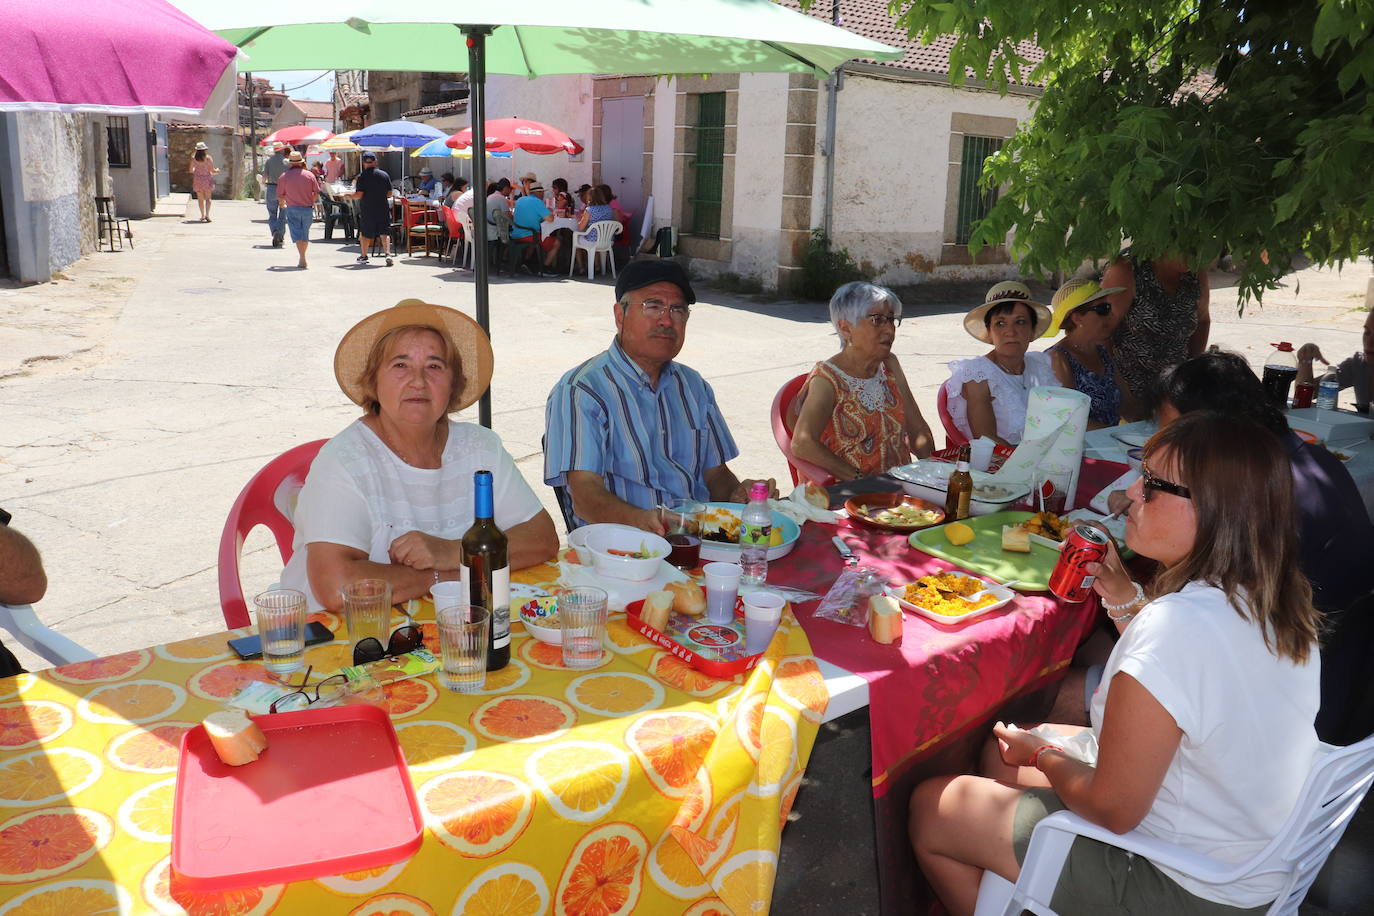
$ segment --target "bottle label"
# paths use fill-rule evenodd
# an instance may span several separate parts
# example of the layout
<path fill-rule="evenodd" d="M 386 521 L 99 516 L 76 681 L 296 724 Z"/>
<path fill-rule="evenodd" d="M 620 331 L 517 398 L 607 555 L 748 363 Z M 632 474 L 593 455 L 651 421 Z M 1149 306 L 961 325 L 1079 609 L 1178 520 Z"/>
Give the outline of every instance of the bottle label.
<path fill-rule="evenodd" d="M 488 608 L 491 614 L 492 647 L 501 648 L 508 646 L 510 641 L 510 570 L 508 566 L 492 571 L 490 604 L 484 594 L 474 594 L 471 568 L 465 564 L 461 570 L 461 580 L 464 591 L 468 596 L 472 604 Z"/>
<path fill-rule="evenodd" d="M 745 546 L 759 546 L 766 547 L 770 544 L 772 527 L 771 522 L 768 524 L 758 525 L 742 524 L 740 531 L 740 545 Z"/>

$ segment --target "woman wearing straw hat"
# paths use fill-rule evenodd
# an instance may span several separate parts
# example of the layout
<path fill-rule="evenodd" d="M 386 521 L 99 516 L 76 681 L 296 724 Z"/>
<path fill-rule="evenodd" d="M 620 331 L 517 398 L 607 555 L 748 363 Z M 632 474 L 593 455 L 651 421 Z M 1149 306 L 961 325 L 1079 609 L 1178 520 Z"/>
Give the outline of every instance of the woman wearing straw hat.
<path fill-rule="evenodd" d="M 453 421 L 448 415 L 475 402 L 490 383 L 493 361 L 489 339 L 474 320 L 454 309 L 408 299 L 365 318 L 344 335 L 334 357 L 335 376 L 342 390 L 365 413 L 320 449 L 300 494 L 295 514 L 294 552 L 283 574 L 283 584 L 306 592 L 312 609 L 340 607 L 342 587 L 361 578 L 385 578 L 396 601 L 425 595 L 438 581 L 459 579 L 462 559 L 461 537 L 473 522 L 473 472 L 483 469 L 492 471 L 496 522 L 508 536 L 512 570 L 542 563 L 555 555 L 558 543 L 555 526 L 494 432 L 478 425 Z"/>
<path fill-rule="evenodd" d="M 1051 303 L 1053 314 L 1047 333 L 1049 337 L 1064 329 L 1064 338 L 1046 350 L 1060 384 L 1088 395 L 1091 400 L 1088 428 L 1094 429 L 1117 425 L 1122 414 L 1135 415 L 1134 398 L 1120 377 L 1111 348 L 1110 340 L 1114 324 L 1110 296 L 1123 290 L 1119 287 L 1103 288 L 1093 279 L 1073 279 L 1064 284 L 1055 294 Z"/>
<path fill-rule="evenodd" d="M 951 377 L 945 383 L 947 410 L 956 427 L 968 438 L 988 437 L 1007 445 L 1019 444 L 1024 427 L 1030 388 L 1059 385 L 1047 354 L 1027 351 L 1031 341 L 1043 335 L 1052 315 L 1048 307 L 1032 300 L 1030 290 L 1020 282 L 1006 281 L 994 285 L 986 294 L 984 303 L 970 311 L 964 318 L 964 329 L 976 339 L 994 348 L 983 356 L 950 362 Z"/>
<path fill-rule="evenodd" d="M 196 143 L 193 157 L 188 167 L 188 173 L 192 175 L 192 189 L 197 199 L 201 222 L 210 222 L 210 209 L 214 186 L 214 175 L 219 173 L 219 169 L 215 167 L 213 158 L 208 152 L 208 145 L 202 141 Z"/>

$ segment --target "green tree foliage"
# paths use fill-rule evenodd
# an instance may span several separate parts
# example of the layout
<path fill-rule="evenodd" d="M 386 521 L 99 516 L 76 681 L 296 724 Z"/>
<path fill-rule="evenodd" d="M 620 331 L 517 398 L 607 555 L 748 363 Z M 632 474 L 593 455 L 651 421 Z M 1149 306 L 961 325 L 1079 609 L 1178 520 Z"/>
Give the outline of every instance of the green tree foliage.
<path fill-rule="evenodd" d="M 974 231 L 971 249 L 998 244 L 1014 232 L 1013 254 L 1029 272 L 1074 268 L 1084 260 L 1110 259 L 1127 241 L 1145 258 L 1174 251 L 1200 267 L 1229 249 L 1241 269 L 1241 303 L 1271 288 L 1298 254 L 1322 263 L 1339 263 L 1374 251 L 1374 0 L 1133 0 L 1113 3 L 1067 0 L 894 0 L 893 13 L 910 32 L 928 41 L 941 34 L 956 34 L 950 69 L 961 78 L 966 70 L 1002 90 L 1021 79 L 1045 86 L 1031 121 L 988 163 L 982 181 L 1004 189 L 996 205 Z M 1043 47 L 1046 58 L 1035 65 L 1021 56 L 1023 40 Z"/>

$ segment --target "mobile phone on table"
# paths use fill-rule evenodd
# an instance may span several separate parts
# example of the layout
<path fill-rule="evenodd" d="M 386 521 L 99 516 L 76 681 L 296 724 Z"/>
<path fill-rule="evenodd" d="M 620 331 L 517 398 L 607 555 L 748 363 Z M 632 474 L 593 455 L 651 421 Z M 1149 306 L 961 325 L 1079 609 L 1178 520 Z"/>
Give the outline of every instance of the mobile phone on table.
<path fill-rule="evenodd" d="M 260 638 L 257 634 L 230 640 L 227 645 L 238 657 L 244 660 L 251 660 L 260 658 L 262 654 Z M 332 641 L 334 637 L 332 632 L 328 628 L 318 621 L 312 621 L 307 626 L 305 632 L 305 646 L 311 646 Z"/>

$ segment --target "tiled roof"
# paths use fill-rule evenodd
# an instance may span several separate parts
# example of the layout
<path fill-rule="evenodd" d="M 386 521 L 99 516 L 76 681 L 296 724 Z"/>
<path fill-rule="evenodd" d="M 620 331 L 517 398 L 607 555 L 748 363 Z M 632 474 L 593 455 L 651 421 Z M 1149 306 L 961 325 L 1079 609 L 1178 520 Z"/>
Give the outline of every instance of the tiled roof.
<path fill-rule="evenodd" d="M 863 36 L 906 51 L 902 58 L 892 61 L 863 60 L 881 67 L 916 72 L 949 75 L 949 52 L 955 40 L 953 35 L 940 36 L 928 45 L 908 36 L 905 29 L 897 24 L 890 12 L 886 0 L 827 0 L 814 0 L 806 14 L 831 23 L 834 7 L 838 6 L 840 27 Z M 1043 60 L 1043 51 L 1032 42 L 1021 42 L 1018 46 L 1019 53 L 1033 65 Z M 800 0 L 774 0 L 780 5 L 800 11 Z M 970 69 L 965 75 L 971 78 L 977 76 Z"/>
<path fill-rule="evenodd" d="M 467 110 L 468 104 L 467 98 L 422 107 L 401 113 L 403 118 L 432 117 L 463 113 Z"/>
<path fill-rule="evenodd" d="M 332 118 L 334 114 L 333 102 L 325 101 L 291 98 L 290 102 L 297 107 L 306 118 Z"/>

